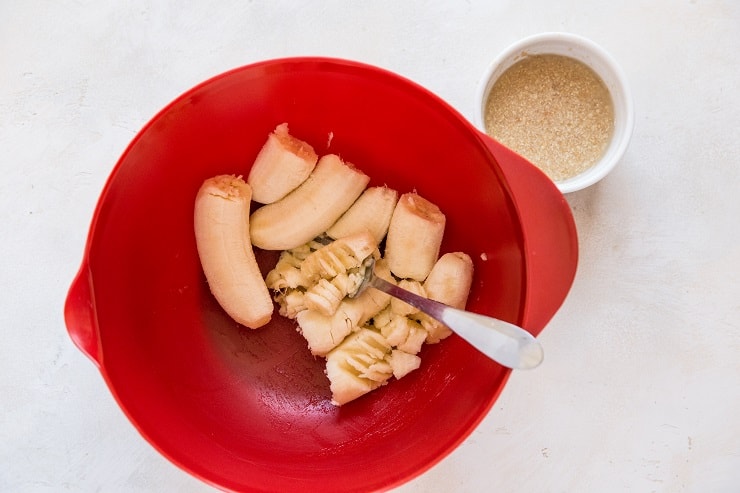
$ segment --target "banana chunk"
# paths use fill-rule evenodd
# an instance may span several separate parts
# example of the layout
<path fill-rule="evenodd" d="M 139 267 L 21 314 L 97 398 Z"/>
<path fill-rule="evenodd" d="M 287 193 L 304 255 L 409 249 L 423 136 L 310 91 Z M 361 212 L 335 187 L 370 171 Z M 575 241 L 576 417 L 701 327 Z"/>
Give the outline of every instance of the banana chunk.
<path fill-rule="evenodd" d="M 350 236 L 362 231 L 369 231 L 375 239 L 376 244 L 380 244 L 386 236 L 392 215 L 398 200 L 398 192 L 390 188 L 378 186 L 367 188 L 363 193 L 347 211 L 327 230 L 327 234 L 334 239 Z"/>
<path fill-rule="evenodd" d="M 288 289 L 293 289 L 301 287 L 305 288 L 309 286 L 309 281 L 301 271 L 301 265 L 308 256 L 325 245 L 317 241 L 314 240 L 289 250 L 282 251 L 275 267 L 266 275 L 266 283 L 269 289 L 277 291 L 284 291 Z"/>
<path fill-rule="evenodd" d="M 400 198 L 395 208 L 390 222 L 386 240 L 385 257 L 388 261 L 391 271 L 396 277 L 424 281 L 437 260 L 442 242 L 446 221 L 445 216 L 436 205 L 415 193 L 405 193 Z"/>
<path fill-rule="evenodd" d="M 330 243 L 326 246 L 311 253 L 302 263 L 300 267 L 301 273 L 312 282 L 316 282 L 319 278 L 330 279 L 353 269 L 358 269 L 366 259 L 377 251 L 377 245 L 372 234 L 366 231 L 362 231 L 347 237 L 341 238 Z"/>
<path fill-rule="evenodd" d="M 251 188 L 242 178 L 231 175 L 220 175 L 204 181 L 195 197 L 194 228 L 198 253 L 210 290 L 220 305 L 236 322 L 253 329 L 265 325 L 271 318 L 274 307 L 269 292 L 260 272 L 253 252 L 249 234 L 249 219 Z"/>
<path fill-rule="evenodd" d="M 282 198 L 305 181 L 313 170 L 318 160 L 318 156 L 311 145 L 294 137 L 289 133 L 288 124 L 284 123 L 277 126 L 269 136 L 257 156 L 248 175 L 247 182 L 252 188 L 253 194 L 252 199 L 256 202 L 263 204 L 273 203 Z"/>
<path fill-rule="evenodd" d="M 306 340 L 312 354 L 319 356 L 324 356 L 340 344 L 350 334 L 357 331 L 378 313 L 383 311 L 390 303 L 390 295 L 373 289 L 367 289 L 354 298 L 343 298 L 331 316 L 317 309 L 310 309 L 307 305 L 304 310 L 298 312 L 295 317 L 298 323 L 298 330 Z M 376 273 L 391 283 L 393 279 L 381 260 L 376 266 Z"/>
<path fill-rule="evenodd" d="M 345 213 L 365 189 L 369 181 L 369 177 L 349 163 L 345 163 L 336 155 L 330 154 L 321 157 L 309 177 L 294 190 L 278 201 L 262 206 L 253 213 L 250 222 L 250 231 L 253 244 L 260 248 L 268 250 L 288 250 L 306 243 L 323 233 Z"/>
<path fill-rule="evenodd" d="M 385 384 L 394 372 L 391 364 L 386 361 L 386 357 L 391 354 L 392 349 L 383 336 L 379 332 L 363 326 L 359 331 L 353 333 L 326 356 L 326 374 L 330 381 L 330 388 L 332 392 L 332 403 L 339 406 L 357 398 Z"/>
<path fill-rule="evenodd" d="M 396 379 L 400 379 L 412 371 L 418 369 L 421 363 L 421 358 L 414 354 L 410 354 L 398 349 L 394 349 L 388 358 L 393 374 Z"/>
<path fill-rule="evenodd" d="M 473 275 L 473 263 L 470 256 L 462 252 L 451 252 L 441 256 L 438 260 L 424 283 L 424 288 L 427 298 L 438 301 L 459 309 L 465 308 L 471 287 Z M 428 334 L 426 343 L 435 343 L 449 336 L 452 332 L 449 328 L 428 316 L 421 314 L 421 322 Z"/>

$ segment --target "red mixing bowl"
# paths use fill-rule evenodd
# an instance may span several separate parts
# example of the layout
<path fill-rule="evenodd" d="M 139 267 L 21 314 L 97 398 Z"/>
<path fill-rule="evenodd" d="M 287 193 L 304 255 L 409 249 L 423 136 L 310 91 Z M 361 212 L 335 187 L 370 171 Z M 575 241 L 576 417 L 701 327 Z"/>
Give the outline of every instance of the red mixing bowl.
<path fill-rule="evenodd" d="M 337 153 L 372 177 L 370 185 L 385 184 L 401 192 L 414 190 L 438 205 L 448 218 L 442 251 L 465 251 L 475 260 L 475 276 L 467 309 L 516 323 L 537 335 L 561 305 L 573 281 L 577 260 L 577 237 L 569 207 L 556 187 L 536 167 L 473 128 L 459 113 L 425 89 L 388 71 L 350 61 L 321 58 L 290 58 L 257 63 L 222 74 L 188 91 L 155 116 L 132 141 L 110 175 L 94 213 L 81 267 L 69 290 L 64 315 L 71 339 L 96 364 L 116 400 L 138 431 L 161 453 L 185 471 L 220 489 L 238 491 L 376 491 L 398 486 L 432 467 L 463 441 L 489 411 L 511 372 L 490 360 L 456 336 L 421 349 L 422 368 L 340 408 L 332 406 L 322 359 L 312 357 L 292 322 L 275 314 L 269 325 L 253 331 L 237 325 L 221 309 L 210 294 L 198 260 L 193 231 L 194 196 L 204 179 L 222 173 L 247 175 L 252 162 L 271 130 L 287 121 L 292 134 L 313 144 L 318 153 Z M 263 274 L 276 262 L 277 252 L 256 252 Z"/>

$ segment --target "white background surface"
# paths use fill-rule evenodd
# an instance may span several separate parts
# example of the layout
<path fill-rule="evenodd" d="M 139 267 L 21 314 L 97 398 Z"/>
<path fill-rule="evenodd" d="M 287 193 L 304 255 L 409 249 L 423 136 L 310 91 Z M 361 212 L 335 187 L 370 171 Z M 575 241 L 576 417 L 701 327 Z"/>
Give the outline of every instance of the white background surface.
<path fill-rule="evenodd" d="M 429 88 L 473 120 L 476 87 L 489 62 L 507 45 L 527 35 L 554 30 L 578 33 L 599 43 L 617 59 L 631 83 L 637 112 L 633 142 L 618 168 L 597 186 L 568 196 L 578 225 L 581 256 L 577 278 L 566 303 L 540 337 L 548 355 L 544 364 L 533 372 L 515 374 L 486 419 L 461 447 L 427 473 L 399 488 L 398 492 L 738 492 L 740 486 L 740 4 L 734 0 L 564 1 L 352 2 L 234 1 L 79 1 L 3 0 L 0 4 L 0 275 L 0 492 L 213 492 L 160 457 L 137 433 L 117 407 L 93 364 L 73 346 L 63 325 L 62 308 L 67 289 L 77 269 L 95 202 L 109 173 L 130 139 L 158 110 L 188 88 L 220 72 L 258 60 L 291 55 L 323 55 L 350 58 L 388 68 Z"/>

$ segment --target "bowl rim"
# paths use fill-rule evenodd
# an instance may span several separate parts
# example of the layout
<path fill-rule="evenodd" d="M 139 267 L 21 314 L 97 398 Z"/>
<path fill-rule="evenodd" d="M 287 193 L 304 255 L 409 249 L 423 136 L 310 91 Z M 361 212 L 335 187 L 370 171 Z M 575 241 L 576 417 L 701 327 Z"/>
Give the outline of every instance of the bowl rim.
<path fill-rule="evenodd" d="M 476 107 L 474 114 L 474 123 L 485 135 L 485 108 L 488 95 L 494 83 L 506 69 L 532 52 L 536 54 L 552 53 L 568 56 L 584 63 L 597 73 L 607 85 L 615 108 L 615 126 L 610 144 L 599 161 L 578 175 L 559 181 L 553 180 L 560 191 L 565 194 L 583 189 L 596 183 L 609 174 L 623 157 L 630 142 L 634 127 L 635 115 L 633 99 L 626 75 L 614 57 L 602 47 L 593 41 L 580 35 L 568 32 L 550 31 L 527 36 L 511 44 L 498 54 L 488 66 L 478 84 L 475 95 Z M 571 49 L 563 50 L 552 50 L 553 44 Z M 604 74 L 609 74 L 609 81 L 605 80 Z"/>

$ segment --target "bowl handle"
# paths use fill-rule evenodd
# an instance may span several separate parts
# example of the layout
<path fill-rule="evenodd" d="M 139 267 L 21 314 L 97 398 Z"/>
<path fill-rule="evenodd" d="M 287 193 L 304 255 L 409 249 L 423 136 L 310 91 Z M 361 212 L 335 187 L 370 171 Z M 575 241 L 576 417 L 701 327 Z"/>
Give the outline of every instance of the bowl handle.
<path fill-rule="evenodd" d="M 563 303 L 572 285 L 576 272 L 578 257 L 578 244 L 575 223 L 569 206 L 563 195 L 549 178 L 538 168 L 519 155 L 481 132 L 485 143 L 493 155 L 509 186 L 514 204 L 519 214 L 524 239 L 526 279 L 526 296 L 524 304 L 522 325 L 536 336 L 543 329 Z"/>
<path fill-rule="evenodd" d="M 69 334 L 75 345 L 100 368 L 100 348 L 98 327 L 93 294 L 91 272 L 86 258 L 82 264 L 69 289 L 64 308 L 65 323 Z"/>

